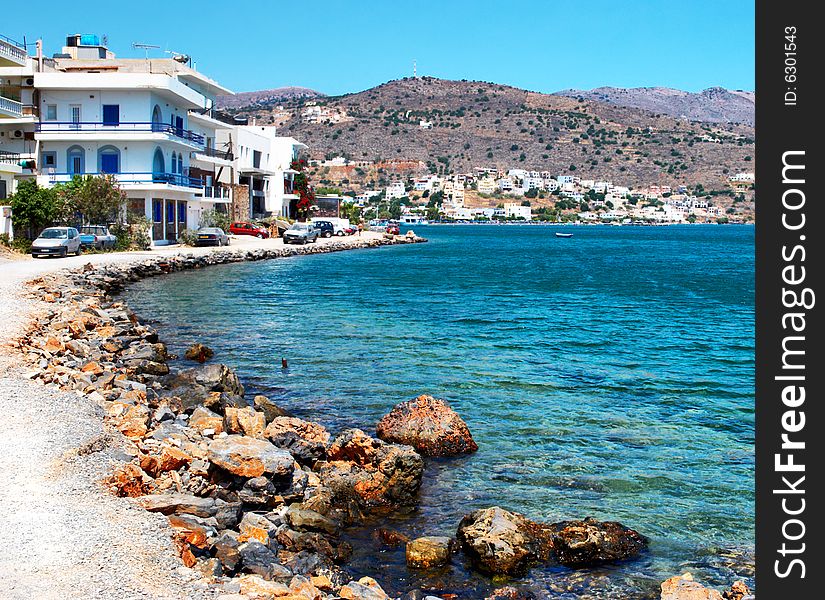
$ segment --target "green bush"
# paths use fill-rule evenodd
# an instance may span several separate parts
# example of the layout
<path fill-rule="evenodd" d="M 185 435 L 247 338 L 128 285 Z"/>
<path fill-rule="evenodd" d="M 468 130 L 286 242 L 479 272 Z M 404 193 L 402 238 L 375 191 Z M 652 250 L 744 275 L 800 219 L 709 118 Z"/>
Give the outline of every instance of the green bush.
<path fill-rule="evenodd" d="M 0 235 L 0 245 L 4 246 L 5 247 L 11 247 L 11 241 L 9 237 L 9 234 L 5 233 L 1 234 Z"/>
<path fill-rule="evenodd" d="M 136 217 L 129 223 L 117 223 L 109 229 L 117 238 L 115 249 L 119 251 L 132 250 L 148 250 L 151 246 L 151 240 L 148 233 L 152 224 L 146 217 Z"/>
<path fill-rule="evenodd" d="M 180 232 L 177 240 L 179 244 L 190 246 L 194 246 L 197 235 L 197 231 L 187 228 Z"/>
<path fill-rule="evenodd" d="M 206 211 L 201 215 L 201 223 L 202 227 L 217 227 L 221 229 L 225 232 L 227 232 L 232 221 L 228 213 L 221 212 L 214 210 Z"/>

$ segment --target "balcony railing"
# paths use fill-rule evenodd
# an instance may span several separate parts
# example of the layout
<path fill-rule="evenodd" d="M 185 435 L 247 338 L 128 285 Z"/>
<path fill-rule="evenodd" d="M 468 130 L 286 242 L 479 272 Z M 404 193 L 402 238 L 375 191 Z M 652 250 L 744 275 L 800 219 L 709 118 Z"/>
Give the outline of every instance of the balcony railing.
<path fill-rule="evenodd" d="M 0 163 L 14 164 L 15 165 L 19 164 L 21 160 L 21 157 L 19 153 L 8 152 L 0 150 Z"/>
<path fill-rule="evenodd" d="M 230 161 L 234 160 L 234 156 L 232 152 L 228 150 L 222 150 L 211 147 L 205 147 L 205 148 L 197 150 L 196 153 L 199 154 Z"/>
<path fill-rule="evenodd" d="M 24 45 L 7 37 L 0 35 L 0 57 L 5 57 L 12 60 L 17 63 L 21 64 L 25 64 L 26 58 L 26 51 Z"/>
<path fill-rule="evenodd" d="M 201 189 L 205 186 L 203 179 L 182 174 L 174 173 L 128 172 L 112 173 L 119 184 L 126 186 L 136 185 L 165 184 L 197 189 Z M 71 181 L 73 177 L 90 175 L 94 176 L 103 175 L 102 173 L 49 173 L 45 176 L 48 178 L 49 183 L 58 183 Z"/>
<path fill-rule="evenodd" d="M 0 96 L 0 113 L 8 115 L 12 117 L 23 117 L 23 105 L 19 102 L 3 96 Z"/>
<path fill-rule="evenodd" d="M 74 132 L 86 133 L 107 132 L 142 132 L 165 133 L 201 146 L 206 142 L 204 136 L 192 131 L 164 123 L 142 122 L 120 122 L 116 123 L 94 122 L 67 122 L 48 121 L 37 124 L 36 128 L 38 132 Z"/>

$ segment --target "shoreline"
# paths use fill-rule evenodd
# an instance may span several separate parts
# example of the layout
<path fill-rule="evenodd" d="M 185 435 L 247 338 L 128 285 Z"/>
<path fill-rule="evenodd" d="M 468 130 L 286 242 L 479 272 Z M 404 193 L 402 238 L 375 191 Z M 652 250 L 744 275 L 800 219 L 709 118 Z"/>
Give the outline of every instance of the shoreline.
<path fill-rule="evenodd" d="M 0 426 L 0 466 L 9 476 L 0 494 L 0 505 L 13 527 L 6 527 L 0 538 L 5 550 L 0 560 L 0 583 L 10 598 L 118 597 L 213 598 L 222 591 L 202 583 L 201 574 L 183 567 L 171 537 L 167 517 L 147 511 L 126 499 L 116 497 L 100 483 L 117 465 L 129 460 L 133 451 L 130 442 L 108 424 L 100 404 L 86 396 L 34 381 L 31 372 L 25 374 L 19 349 L 13 341 L 30 333 L 39 320 L 54 318 L 56 305 L 31 296 L 32 281 L 55 278 L 92 263 L 102 270 L 150 262 L 196 268 L 212 264 L 267 259 L 409 243 L 367 234 L 360 238 L 331 239 L 317 245 L 286 248 L 272 240 L 254 241 L 229 250 L 161 248 L 146 252 L 94 254 L 65 260 L 10 260 L 0 262 L 3 276 L 0 286 L 0 313 L 5 325 L 0 334 L 0 407 L 6 416 Z M 159 266 L 155 274 L 170 272 Z"/>

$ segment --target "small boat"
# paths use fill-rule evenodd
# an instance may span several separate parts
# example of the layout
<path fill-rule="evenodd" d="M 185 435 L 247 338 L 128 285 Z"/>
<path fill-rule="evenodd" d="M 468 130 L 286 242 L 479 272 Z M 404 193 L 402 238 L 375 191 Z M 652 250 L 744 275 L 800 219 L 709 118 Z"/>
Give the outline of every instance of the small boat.
<path fill-rule="evenodd" d="M 556 237 L 563 238 L 569 238 L 573 236 L 573 234 L 571 233 L 566 233 L 556 232 L 555 235 Z"/>

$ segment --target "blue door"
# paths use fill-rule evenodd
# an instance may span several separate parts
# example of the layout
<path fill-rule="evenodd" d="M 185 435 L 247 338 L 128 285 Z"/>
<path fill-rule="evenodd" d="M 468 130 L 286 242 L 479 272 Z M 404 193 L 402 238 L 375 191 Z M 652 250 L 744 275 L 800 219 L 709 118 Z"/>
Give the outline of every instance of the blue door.
<path fill-rule="evenodd" d="M 103 105 L 103 122 L 104 126 L 115 126 L 119 125 L 119 105 Z"/>
<path fill-rule="evenodd" d="M 113 153 L 105 153 L 101 155 L 101 172 L 108 174 L 115 174 L 119 172 L 119 164 L 118 155 Z"/>

